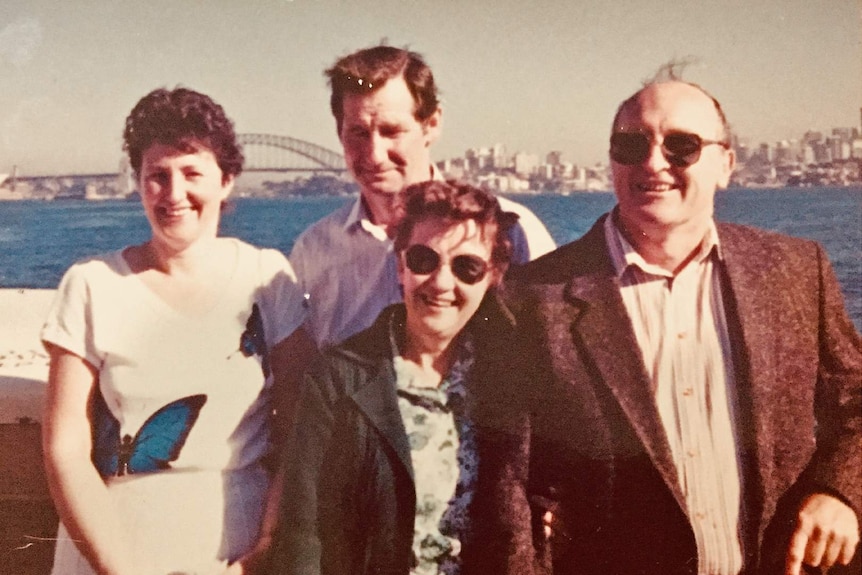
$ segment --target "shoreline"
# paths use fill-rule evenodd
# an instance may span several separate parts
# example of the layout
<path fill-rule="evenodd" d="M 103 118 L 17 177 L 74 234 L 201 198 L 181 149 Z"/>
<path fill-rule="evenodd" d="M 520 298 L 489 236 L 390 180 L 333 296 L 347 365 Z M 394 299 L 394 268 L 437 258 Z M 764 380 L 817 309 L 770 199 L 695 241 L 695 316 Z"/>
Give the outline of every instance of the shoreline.
<path fill-rule="evenodd" d="M 96 204 L 106 202 L 135 202 L 139 199 L 136 193 L 125 195 L 73 195 L 47 196 L 16 192 L 0 186 L 0 202 L 91 202 Z M 777 190 L 794 191 L 829 189 L 847 189 L 851 190 L 862 189 L 862 181 L 851 181 L 846 183 L 800 184 L 774 183 L 734 182 L 723 191 L 773 191 Z M 502 190 L 491 190 L 496 194 L 508 196 L 519 196 L 542 195 L 565 196 L 584 194 L 609 194 L 614 192 L 611 186 L 601 186 L 570 189 L 563 191 L 553 191 L 529 189 L 523 190 L 514 189 Z M 249 193 L 249 189 L 258 189 L 254 188 L 238 188 L 231 199 L 284 199 L 318 197 L 325 198 L 356 197 L 358 192 L 346 194 L 340 193 L 290 194 L 266 193 L 257 192 Z"/>

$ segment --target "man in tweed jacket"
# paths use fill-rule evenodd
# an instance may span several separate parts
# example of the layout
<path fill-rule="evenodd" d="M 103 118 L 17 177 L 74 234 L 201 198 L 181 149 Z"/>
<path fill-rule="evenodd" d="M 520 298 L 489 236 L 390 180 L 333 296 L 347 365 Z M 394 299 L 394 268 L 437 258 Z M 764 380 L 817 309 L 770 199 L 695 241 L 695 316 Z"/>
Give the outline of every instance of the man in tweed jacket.
<path fill-rule="evenodd" d="M 858 544 L 862 488 L 862 343 L 846 312 L 837 283 L 822 247 L 812 242 L 713 220 L 714 193 L 728 183 L 734 164 L 726 120 L 718 102 L 698 86 L 672 78 L 650 83 L 620 105 L 613 123 L 610 149 L 617 206 L 582 238 L 514 271 L 502 294 L 517 325 L 507 357 L 494 359 L 500 366 L 500 428 L 486 431 L 477 509 L 486 556 L 469 559 L 466 571 L 528 574 L 535 568 L 534 551 L 552 550 L 554 574 L 799 574 L 810 568 L 849 564 Z M 548 545 L 534 525 L 550 504 L 557 521 Z"/>

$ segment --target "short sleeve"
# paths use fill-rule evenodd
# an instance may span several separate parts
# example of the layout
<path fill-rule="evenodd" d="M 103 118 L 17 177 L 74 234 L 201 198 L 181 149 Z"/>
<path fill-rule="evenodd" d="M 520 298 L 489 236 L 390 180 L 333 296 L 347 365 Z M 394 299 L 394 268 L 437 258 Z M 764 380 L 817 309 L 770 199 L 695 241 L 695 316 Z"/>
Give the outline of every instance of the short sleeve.
<path fill-rule="evenodd" d="M 512 264 L 522 264 L 535 259 L 555 249 L 556 244 L 542 221 L 528 208 L 499 195 L 498 200 L 503 210 L 518 215 L 518 221 L 510 231 L 509 238 L 512 244 Z"/>
<path fill-rule="evenodd" d="M 307 306 L 306 298 L 290 263 L 282 253 L 273 249 L 262 249 L 260 253 L 260 267 L 261 279 L 259 297 L 262 307 L 265 337 L 267 341 L 267 346 L 271 348 L 292 334 L 306 320 Z"/>
<path fill-rule="evenodd" d="M 511 245 L 511 252 L 510 259 L 512 264 L 523 264 L 530 261 L 530 254 L 529 243 L 522 227 L 516 224 L 509 231 L 509 238 Z"/>
<path fill-rule="evenodd" d="M 306 258 L 307 251 L 306 247 L 305 238 L 307 231 L 298 237 L 293 247 L 289 256 L 289 263 L 297 277 L 297 282 L 304 292 L 308 292 L 306 281 L 308 275 L 306 271 L 307 267 Z"/>
<path fill-rule="evenodd" d="M 95 367 L 100 367 L 101 361 L 95 343 L 93 329 L 91 291 L 86 273 L 86 265 L 78 263 L 74 265 L 66 272 L 61 281 L 40 336 L 43 343 L 55 345 L 83 358 Z"/>

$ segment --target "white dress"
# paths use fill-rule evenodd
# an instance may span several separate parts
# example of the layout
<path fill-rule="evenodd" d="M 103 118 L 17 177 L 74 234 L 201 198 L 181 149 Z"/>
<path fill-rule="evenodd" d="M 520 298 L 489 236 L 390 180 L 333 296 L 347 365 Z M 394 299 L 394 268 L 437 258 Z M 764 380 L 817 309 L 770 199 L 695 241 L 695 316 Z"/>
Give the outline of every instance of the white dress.
<path fill-rule="evenodd" d="M 256 248 L 235 239 L 224 239 L 236 244 L 236 266 L 217 303 L 205 315 L 189 317 L 170 307 L 132 273 L 120 251 L 76 263 L 65 273 L 41 338 L 80 356 L 99 370 L 99 388 L 112 415 L 114 447 L 121 436 L 135 438 L 142 426 L 151 431 L 157 423 L 144 423 L 161 408 L 183 398 L 204 395 L 179 412 L 186 440 L 175 439 L 180 448 L 166 470 L 134 472 L 152 443 L 139 437 L 133 444 L 131 459 L 96 458 L 111 471 L 105 480 L 137 555 L 156 565 L 156 573 L 207 574 L 238 558 L 256 542 L 270 477 L 260 461 L 268 452 L 271 383 L 265 351 L 292 333 L 304 320 L 304 298 L 289 263 L 279 251 Z M 52 575 L 94 573 L 60 524 Z M 261 322 L 255 325 L 251 317 L 256 305 Z M 170 423 L 165 433 L 177 435 Z"/>

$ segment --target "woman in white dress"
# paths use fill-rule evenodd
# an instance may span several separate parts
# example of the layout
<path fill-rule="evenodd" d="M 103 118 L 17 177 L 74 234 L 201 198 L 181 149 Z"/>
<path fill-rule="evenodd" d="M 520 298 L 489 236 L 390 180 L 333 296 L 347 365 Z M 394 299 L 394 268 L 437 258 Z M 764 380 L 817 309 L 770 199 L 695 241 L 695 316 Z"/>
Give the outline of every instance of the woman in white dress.
<path fill-rule="evenodd" d="M 280 472 L 268 463 L 274 440 L 284 435 L 283 427 L 273 428 L 288 411 L 287 397 L 314 348 L 303 329 L 304 299 L 287 259 L 277 251 L 256 248 L 234 238 L 217 237 L 221 208 L 243 166 L 232 123 L 219 105 L 204 95 L 184 88 L 155 90 L 139 101 L 126 120 L 123 142 L 139 185 L 141 201 L 153 234 L 146 243 L 78 262 L 65 274 L 41 336 L 51 359 L 43 432 L 46 472 L 60 520 L 53 575 L 259 574 L 266 562 L 280 494 Z"/>

